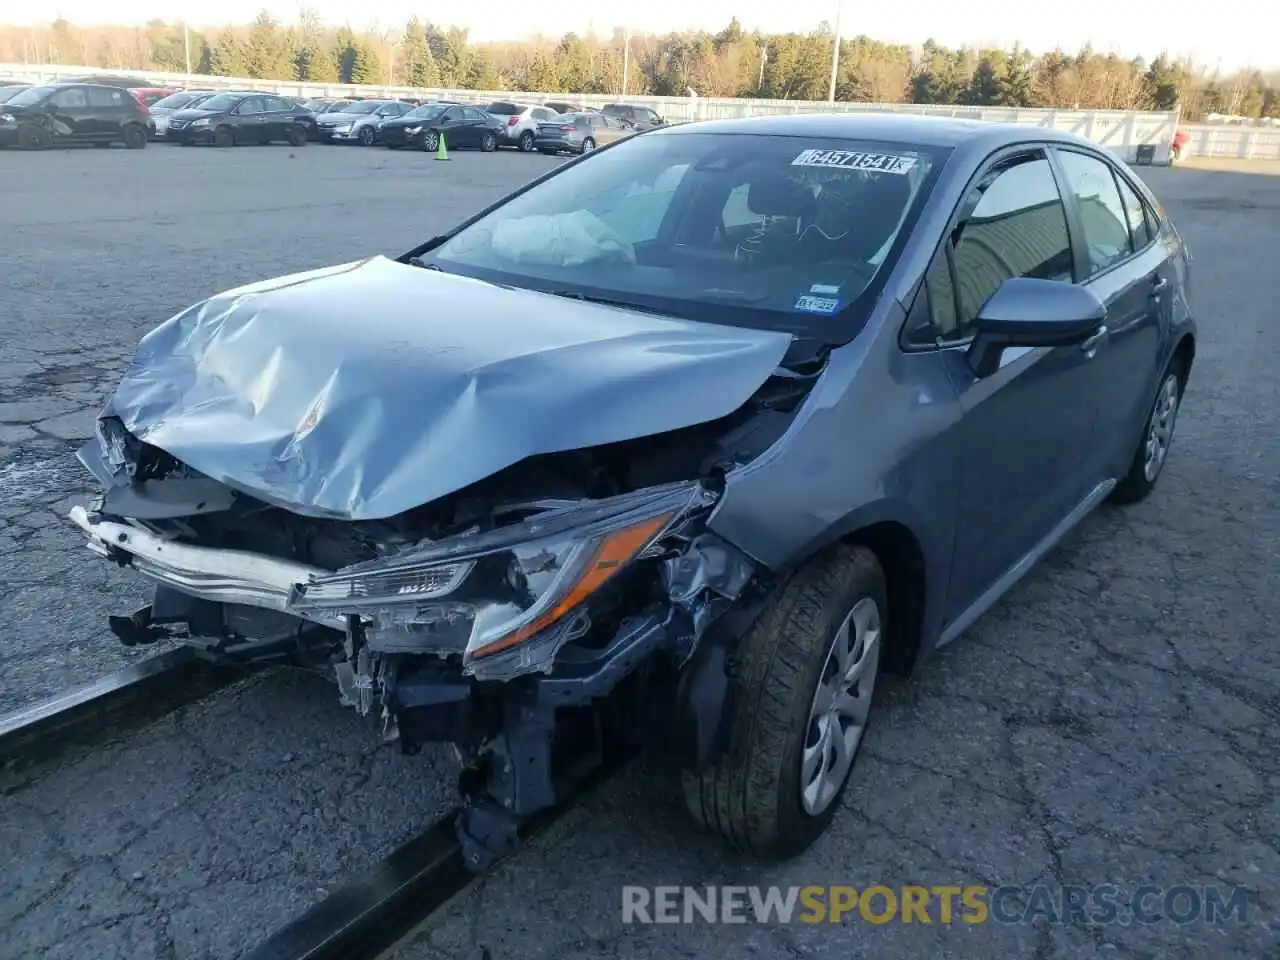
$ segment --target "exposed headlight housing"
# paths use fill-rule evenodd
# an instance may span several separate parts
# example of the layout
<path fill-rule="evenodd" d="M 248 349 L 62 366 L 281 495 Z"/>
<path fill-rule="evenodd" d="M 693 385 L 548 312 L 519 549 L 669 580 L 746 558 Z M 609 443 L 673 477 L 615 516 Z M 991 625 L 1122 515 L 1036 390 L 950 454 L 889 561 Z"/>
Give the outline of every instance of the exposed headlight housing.
<path fill-rule="evenodd" d="M 325 613 L 360 617 L 370 649 L 388 652 L 425 652 L 462 655 L 464 667 L 511 650 L 516 670 L 550 663 L 550 654 L 587 627 L 586 600 L 633 561 L 641 557 L 693 508 L 711 503 L 715 496 L 696 483 L 680 483 L 540 513 L 524 521 L 482 534 L 457 537 L 390 561 L 382 560 L 356 565 L 296 587 L 288 606 L 299 613 Z"/>
<path fill-rule="evenodd" d="M 422 131 L 423 127 L 419 125 L 417 126 L 410 126 L 405 128 L 405 133 L 408 135 L 415 135 Z"/>
<path fill-rule="evenodd" d="M 0 122 L 7 123 L 11 123 L 16 122 L 16 118 L 13 114 L 9 113 L 0 113 Z"/>

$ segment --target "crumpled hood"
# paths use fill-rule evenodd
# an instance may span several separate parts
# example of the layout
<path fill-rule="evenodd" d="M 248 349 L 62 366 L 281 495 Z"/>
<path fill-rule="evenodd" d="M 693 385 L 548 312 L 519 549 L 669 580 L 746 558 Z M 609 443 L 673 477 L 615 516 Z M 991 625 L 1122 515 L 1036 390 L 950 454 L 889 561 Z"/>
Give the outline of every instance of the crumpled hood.
<path fill-rule="evenodd" d="M 147 335 L 101 416 L 118 416 L 131 433 L 222 483 L 301 514 L 355 520 L 390 517 L 464 487 L 528 457 L 657 434 L 723 417 L 745 403 L 780 364 L 792 339 L 788 334 L 697 323 L 487 284 L 377 257 L 246 286 L 215 296 L 180 313 Z"/>

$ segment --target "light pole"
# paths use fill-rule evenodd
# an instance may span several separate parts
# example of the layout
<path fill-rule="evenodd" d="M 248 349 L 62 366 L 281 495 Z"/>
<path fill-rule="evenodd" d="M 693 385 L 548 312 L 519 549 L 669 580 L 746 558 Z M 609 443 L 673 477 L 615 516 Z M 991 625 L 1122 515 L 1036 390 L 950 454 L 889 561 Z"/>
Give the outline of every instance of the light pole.
<path fill-rule="evenodd" d="M 625 98 L 627 90 L 629 75 L 629 46 L 631 33 L 629 26 L 624 26 L 624 56 L 621 86 L 621 96 Z"/>
<path fill-rule="evenodd" d="M 757 97 L 762 96 L 763 86 L 763 79 L 768 53 L 768 46 L 766 44 L 762 46 L 757 88 Z"/>
<path fill-rule="evenodd" d="M 191 60 L 190 53 L 189 30 L 187 23 L 184 21 L 183 26 L 185 65 L 186 74 L 190 77 L 191 73 Z"/>
<path fill-rule="evenodd" d="M 841 10 L 844 0 L 837 0 L 837 5 L 834 30 L 833 50 L 828 95 L 828 102 L 834 103 L 839 62 L 840 48 Z"/>

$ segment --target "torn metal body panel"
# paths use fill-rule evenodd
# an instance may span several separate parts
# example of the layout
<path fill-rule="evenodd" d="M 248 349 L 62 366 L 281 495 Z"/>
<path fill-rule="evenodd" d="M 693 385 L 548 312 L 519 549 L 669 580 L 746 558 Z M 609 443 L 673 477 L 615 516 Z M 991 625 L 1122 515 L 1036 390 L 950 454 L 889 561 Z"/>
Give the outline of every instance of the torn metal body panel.
<path fill-rule="evenodd" d="M 172 318 L 145 337 L 106 409 L 133 435 L 216 481 L 301 515 L 356 520 L 388 518 L 457 490 L 526 458 L 659 434 L 726 416 L 747 401 L 779 365 L 792 339 L 783 333 L 708 325 L 565 299 L 415 268 L 377 257 L 338 269 L 304 274 L 217 295 Z"/>

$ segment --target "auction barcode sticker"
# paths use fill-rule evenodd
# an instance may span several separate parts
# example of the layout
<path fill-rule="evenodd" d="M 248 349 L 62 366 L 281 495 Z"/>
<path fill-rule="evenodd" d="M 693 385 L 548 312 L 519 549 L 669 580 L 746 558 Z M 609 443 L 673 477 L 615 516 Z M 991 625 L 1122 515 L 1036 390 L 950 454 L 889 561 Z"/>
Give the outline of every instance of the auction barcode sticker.
<path fill-rule="evenodd" d="M 792 161 L 792 166 L 834 167 L 904 175 L 910 173 L 916 163 L 916 158 L 906 156 L 835 150 L 808 149 L 802 152 Z"/>

